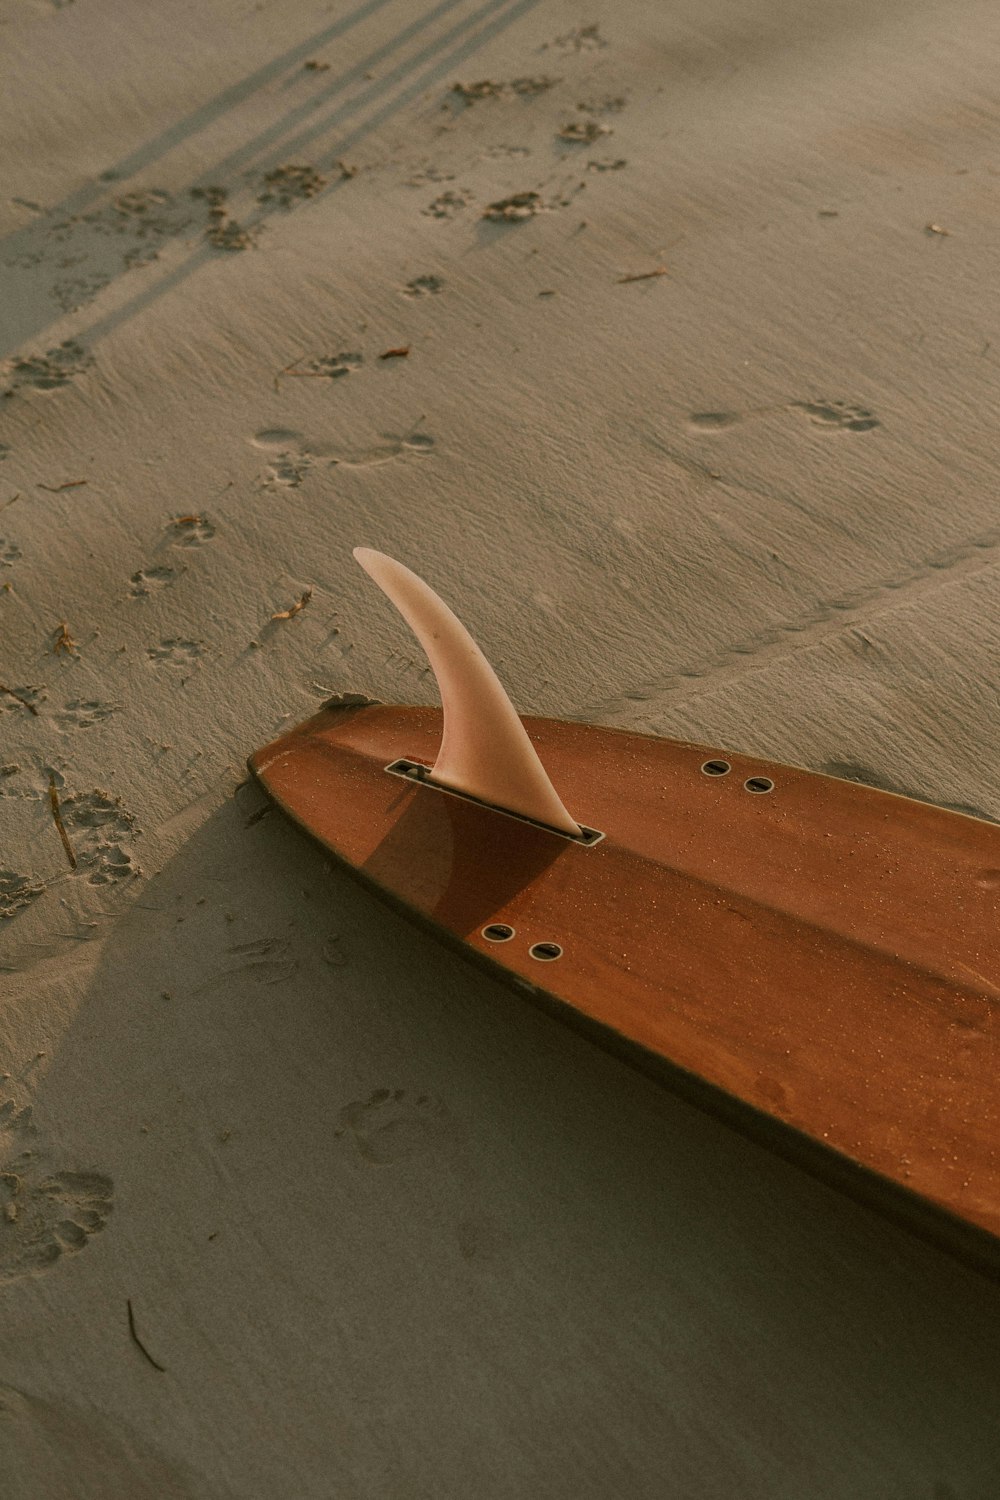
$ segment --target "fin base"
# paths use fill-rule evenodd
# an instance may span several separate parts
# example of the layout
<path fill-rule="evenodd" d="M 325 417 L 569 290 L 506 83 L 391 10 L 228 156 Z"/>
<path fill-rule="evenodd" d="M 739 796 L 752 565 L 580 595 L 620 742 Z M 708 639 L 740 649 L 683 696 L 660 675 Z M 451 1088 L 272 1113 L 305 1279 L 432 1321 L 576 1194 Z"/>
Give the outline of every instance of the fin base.
<path fill-rule="evenodd" d="M 575 834 L 502 806 L 487 801 L 459 788 L 434 778 L 431 767 L 421 762 L 400 758 L 384 767 L 386 772 L 404 779 L 459 798 L 547 832 L 573 843 L 590 848 L 606 838 L 602 831 L 578 823 L 579 832 Z"/>

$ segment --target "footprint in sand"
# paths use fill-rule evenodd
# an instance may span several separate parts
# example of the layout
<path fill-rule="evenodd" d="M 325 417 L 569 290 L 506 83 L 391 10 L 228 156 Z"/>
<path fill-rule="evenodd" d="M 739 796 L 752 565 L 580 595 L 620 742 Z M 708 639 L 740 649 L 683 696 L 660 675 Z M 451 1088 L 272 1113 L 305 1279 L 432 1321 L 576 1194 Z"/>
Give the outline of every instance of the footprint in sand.
<path fill-rule="evenodd" d="M 290 454 L 282 453 L 277 456 L 267 468 L 267 479 L 269 483 L 285 485 L 291 487 L 299 487 L 310 465 L 306 459 L 295 460 Z"/>
<path fill-rule="evenodd" d="M 333 934 L 326 939 L 321 950 L 323 960 L 329 967 L 336 968 L 345 967 L 350 961 L 350 953 L 344 946 L 342 939 L 339 935 Z"/>
<path fill-rule="evenodd" d="M 77 311 L 95 298 L 113 279 L 111 275 L 98 273 L 87 276 L 74 276 L 56 279 L 50 287 L 50 295 L 64 313 L 71 313 Z"/>
<path fill-rule="evenodd" d="M 290 209 L 297 203 L 317 196 L 326 185 L 327 178 L 311 165 L 287 163 L 264 174 L 262 191 L 256 196 L 259 203 L 277 202 L 283 208 Z"/>
<path fill-rule="evenodd" d="M 699 411 L 689 415 L 689 424 L 698 431 L 709 432 L 718 431 L 736 424 L 741 420 L 740 414 L 735 411 Z"/>
<path fill-rule="evenodd" d="M 504 99 L 514 96 L 530 100 L 554 87 L 561 80 L 546 75 L 518 77 L 508 81 L 481 80 L 471 83 L 454 83 L 449 92 L 450 98 L 457 100 L 464 108 L 487 99 Z"/>
<path fill-rule="evenodd" d="M 830 430 L 847 430 L 857 432 L 868 432 L 880 426 L 881 422 L 872 410 L 859 404 L 838 400 L 797 401 L 755 408 L 742 412 L 729 409 L 707 410 L 690 413 L 688 423 L 694 430 L 706 434 L 722 431 L 744 421 L 781 411 L 798 411 L 804 413 L 815 424 Z"/>
<path fill-rule="evenodd" d="M 513 224 L 525 221 L 544 211 L 545 205 L 539 193 L 533 190 L 514 194 L 486 205 L 481 216 L 485 220 L 497 223 Z"/>
<path fill-rule="evenodd" d="M 65 705 L 63 711 L 55 715 L 57 724 L 64 730 L 87 729 L 105 721 L 120 709 L 120 704 L 106 703 L 96 700 L 70 700 Z"/>
<path fill-rule="evenodd" d="M 603 137 L 612 133 L 612 128 L 594 119 L 578 120 L 574 119 L 564 123 L 557 132 L 557 139 L 572 144 L 592 145 Z"/>
<path fill-rule="evenodd" d="M 444 1105 L 428 1094 L 415 1095 L 402 1089 L 379 1088 L 363 1100 L 354 1101 L 340 1110 L 335 1136 L 350 1138 L 363 1161 L 373 1165 L 388 1165 L 430 1152 L 445 1142 L 455 1131 Z"/>
<path fill-rule="evenodd" d="M 268 452 L 291 452 L 304 450 L 305 438 L 303 433 L 295 429 L 280 427 L 260 429 L 248 440 L 251 446 Z"/>
<path fill-rule="evenodd" d="M 627 99 L 624 94 L 617 95 L 603 95 L 591 98 L 577 103 L 576 108 L 582 112 L 592 114 L 620 113 L 626 107 Z"/>
<path fill-rule="evenodd" d="M 862 406 L 842 401 L 830 401 L 798 402 L 791 404 L 803 412 L 819 425 L 830 428 L 862 432 L 871 430 L 882 424 L 872 411 Z"/>
<path fill-rule="evenodd" d="M 26 387 L 42 390 L 51 390 L 64 386 L 92 365 L 93 357 L 80 345 L 72 340 L 68 340 L 42 354 L 20 356 L 4 361 L 2 367 L 8 379 L 8 393 Z"/>
<path fill-rule="evenodd" d="M 16 236 L 22 251 L 12 263 L 21 268 L 42 267 L 41 280 L 48 279 L 48 294 L 65 313 L 85 306 L 121 274 L 155 261 L 165 243 L 187 232 L 192 218 L 190 205 L 159 188 L 126 190 L 98 201 L 95 193 L 87 210 L 67 213 L 57 208 L 47 210 L 31 199 L 19 202 L 36 216 Z M 118 181 L 114 169 L 100 175 L 103 183 Z M 53 361 L 53 350 L 41 358 Z M 46 379 L 50 372 L 41 372 Z"/>
<path fill-rule="evenodd" d="M 290 378 L 322 378 L 339 379 L 347 376 L 362 366 L 365 357 L 359 352 L 342 352 L 332 355 L 320 356 L 299 360 L 281 372 L 282 376 Z"/>
<path fill-rule="evenodd" d="M 43 893 L 44 886 L 33 881 L 29 876 L 7 869 L 0 869 L 0 919 L 9 919 L 28 906 Z"/>
<path fill-rule="evenodd" d="M 430 166 L 415 173 L 405 180 L 405 185 L 409 187 L 423 186 L 429 183 L 438 183 L 454 181 L 456 177 L 456 173 Z"/>
<path fill-rule="evenodd" d="M 167 566 L 152 566 L 145 569 L 140 569 L 131 576 L 129 592 L 131 596 L 137 598 L 149 596 L 158 590 L 171 584 L 177 576 L 177 570 Z"/>
<path fill-rule="evenodd" d="M 293 430 L 276 428 L 259 431 L 251 440 L 252 445 L 270 452 L 272 456 L 265 472 L 265 483 L 294 487 L 299 486 L 312 464 L 314 456 L 304 445 L 305 440 L 302 434 Z"/>
<path fill-rule="evenodd" d="M 215 534 L 215 525 L 203 515 L 194 513 L 176 517 L 169 522 L 167 528 L 169 539 L 172 545 L 199 546 L 210 540 Z M 155 569 L 145 576 L 150 576 L 155 573 L 163 573 L 163 569 Z"/>
<path fill-rule="evenodd" d="M 198 658 L 204 655 L 206 648 L 203 642 L 174 637 L 161 640 L 157 645 L 147 648 L 147 657 L 158 667 L 167 666 L 183 668 L 192 666 Z"/>
<path fill-rule="evenodd" d="M 438 294 L 443 290 L 445 283 L 442 278 L 432 274 L 425 274 L 411 279 L 402 289 L 404 295 L 412 298 Z"/>
<path fill-rule="evenodd" d="M 608 42 L 602 37 L 597 23 L 592 23 L 575 29 L 556 38 L 551 42 L 542 45 L 538 51 L 545 51 L 551 48 L 570 53 L 601 50 L 608 46 Z"/>
<path fill-rule="evenodd" d="M 0 685 L 0 712 L 27 713 L 37 717 L 39 704 L 45 699 L 45 688 L 26 685 L 9 687 Z"/>
<path fill-rule="evenodd" d="M 453 218 L 465 208 L 469 202 L 471 195 L 464 189 L 460 191 L 447 190 L 432 201 L 422 212 L 426 216 L 444 220 Z"/>
<path fill-rule="evenodd" d="M 0 1102 L 0 1283 L 48 1270 L 64 1256 L 82 1251 L 90 1237 L 104 1228 L 113 1208 L 113 1184 L 110 1178 L 96 1171 L 54 1170 L 49 1154 L 42 1145 L 29 1107 L 16 1112 L 13 1101 Z"/>
<path fill-rule="evenodd" d="M 282 982 L 292 977 L 298 968 L 298 960 L 288 955 L 291 945 L 289 940 L 278 938 L 264 938 L 241 944 L 233 945 L 226 950 L 234 959 L 233 965 L 226 971 L 226 975 L 244 974 L 256 983 L 271 984 Z"/>
<path fill-rule="evenodd" d="M 346 447 L 329 451 L 329 463 L 348 467 L 372 467 L 408 457 L 427 457 L 435 446 L 433 437 L 421 432 L 413 432 L 402 438 L 388 433 L 382 435 L 383 441 L 376 446 L 353 449 Z"/>
<path fill-rule="evenodd" d="M 123 807 L 118 799 L 98 789 L 87 792 L 61 795 L 60 812 L 76 861 L 77 873 L 86 875 L 89 884 L 100 885 L 116 883 L 139 873 L 128 847 L 137 833 L 134 816 Z"/>
<path fill-rule="evenodd" d="M 311 467 L 317 463 L 355 467 L 373 467 L 400 459 L 429 456 L 435 445 L 434 439 L 427 433 L 415 429 L 406 435 L 382 434 L 378 444 L 354 447 L 350 445 L 312 443 L 300 432 L 291 429 L 270 428 L 259 431 L 250 439 L 251 445 L 273 454 L 267 472 L 269 482 L 297 486 Z"/>

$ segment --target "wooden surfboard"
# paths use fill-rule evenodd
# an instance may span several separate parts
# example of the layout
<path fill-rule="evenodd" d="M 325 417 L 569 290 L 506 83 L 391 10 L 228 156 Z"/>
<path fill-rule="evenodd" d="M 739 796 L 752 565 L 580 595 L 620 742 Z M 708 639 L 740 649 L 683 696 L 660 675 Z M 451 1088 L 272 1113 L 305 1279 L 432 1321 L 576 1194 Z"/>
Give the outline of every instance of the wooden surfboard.
<path fill-rule="evenodd" d="M 876 790 L 707 748 L 586 725 L 527 719 L 526 728 L 554 780 L 604 837 L 579 841 L 419 779 L 442 739 L 440 710 L 370 706 L 328 709 L 252 756 L 249 767 L 284 811 L 380 893 L 427 920 L 523 990 L 543 994 L 669 1066 L 666 1072 L 700 1098 L 758 1134 L 768 1117 L 817 1147 L 806 1163 L 845 1178 L 836 1157 L 873 1175 L 870 1184 L 845 1182 L 978 1259 L 1000 1263 L 1000 1140 L 998 1134 L 996 1025 L 1000 1008 L 1000 827 Z M 981 1232 L 956 1236 L 921 1209 L 921 1199 Z M 878 1192 L 878 1179 L 913 1200 Z M 801 1156 L 792 1140 L 770 1142 Z"/>
<path fill-rule="evenodd" d="M 1000 1275 L 1000 1142 L 997 1071 L 1000 1012 L 1000 825 L 849 782 L 702 746 L 602 727 L 517 716 L 485 657 L 441 599 L 409 570 L 376 552 L 358 551 L 359 560 L 399 606 L 425 646 L 441 686 L 444 709 L 337 702 L 250 757 L 250 769 L 277 804 L 372 889 L 513 984 L 742 1130 L 994 1275 Z"/>

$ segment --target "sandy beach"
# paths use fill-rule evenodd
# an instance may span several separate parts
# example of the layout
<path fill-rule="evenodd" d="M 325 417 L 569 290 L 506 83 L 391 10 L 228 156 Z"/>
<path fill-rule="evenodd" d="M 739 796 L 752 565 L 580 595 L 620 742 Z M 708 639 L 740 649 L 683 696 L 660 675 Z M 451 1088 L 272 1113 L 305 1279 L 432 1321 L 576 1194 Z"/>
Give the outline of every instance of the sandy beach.
<path fill-rule="evenodd" d="M 1000 820 L 1000 517 L 997 494 L 1000 13 L 994 4 L 791 0 L 342 0 L 0 1 L 0 277 L 0 1490 L 6 1500 L 982 1500 L 1000 1494 L 1000 1288 L 633 1073 L 373 900 L 246 784 L 246 756 L 339 693 L 404 704 L 436 702 L 434 680 L 409 632 L 351 559 L 353 546 L 377 547 L 416 569 L 457 609 L 524 712 L 615 725 L 776 758 Z"/>

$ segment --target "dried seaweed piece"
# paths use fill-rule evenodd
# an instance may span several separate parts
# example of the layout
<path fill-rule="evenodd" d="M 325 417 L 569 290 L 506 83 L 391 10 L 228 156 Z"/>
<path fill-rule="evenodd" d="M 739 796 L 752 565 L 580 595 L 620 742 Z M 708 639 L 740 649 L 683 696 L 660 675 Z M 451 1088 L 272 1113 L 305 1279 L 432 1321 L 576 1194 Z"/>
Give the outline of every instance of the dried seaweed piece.
<path fill-rule="evenodd" d="M 38 716 L 38 710 L 33 703 L 12 688 L 4 684 L 0 684 L 0 692 L 9 696 L 26 708 L 33 716 Z"/>
<path fill-rule="evenodd" d="M 646 280 L 664 276 L 669 274 L 668 270 L 665 266 L 661 266 L 650 271 L 626 275 L 617 279 L 617 284 L 624 284 Z"/>
<path fill-rule="evenodd" d="M 270 617 L 272 621 L 291 619 L 301 611 L 311 599 L 313 590 L 310 588 L 305 590 L 301 597 L 285 610 L 277 612 Z"/>
<path fill-rule="evenodd" d="M 77 868 L 77 860 L 68 836 L 61 813 L 57 789 L 54 775 L 50 774 L 49 783 L 49 800 L 54 821 L 72 870 Z"/>

